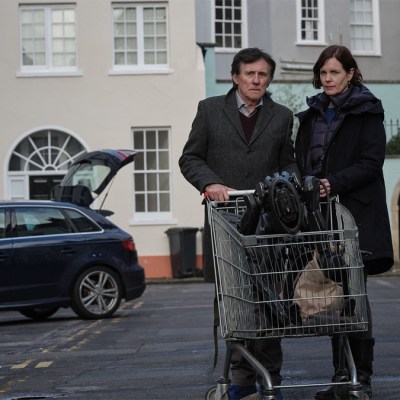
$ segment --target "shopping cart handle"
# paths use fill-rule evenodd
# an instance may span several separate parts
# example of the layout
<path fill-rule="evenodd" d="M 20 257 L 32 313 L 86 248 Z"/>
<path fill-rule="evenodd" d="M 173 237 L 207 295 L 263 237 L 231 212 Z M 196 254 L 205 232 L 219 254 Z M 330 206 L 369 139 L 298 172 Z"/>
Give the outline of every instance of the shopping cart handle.
<path fill-rule="evenodd" d="M 246 195 L 254 193 L 256 191 L 253 189 L 251 190 L 234 190 L 228 191 L 228 195 L 231 197 L 245 196 Z"/>
<path fill-rule="evenodd" d="M 228 195 L 231 197 L 241 197 L 250 194 L 254 193 L 256 191 L 253 189 L 251 190 L 232 190 L 228 191 Z M 208 202 L 212 201 L 209 197 L 208 192 L 204 192 L 203 194 L 204 198 L 203 202 Z"/>

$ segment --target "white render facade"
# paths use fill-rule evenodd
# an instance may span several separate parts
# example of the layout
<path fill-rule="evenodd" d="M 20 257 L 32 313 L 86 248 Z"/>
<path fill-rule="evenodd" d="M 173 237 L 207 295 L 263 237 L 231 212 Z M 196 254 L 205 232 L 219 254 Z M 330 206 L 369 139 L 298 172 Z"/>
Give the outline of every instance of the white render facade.
<path fill-rule="evenodd" d="M 368 86 L 382 99 L 388 116 L 394 119 L 399 118 L 397 100 L 400 93 L 400 67 L 397 61 L 400 10 L 397 0 L 255 0 L 237 0 L 233 2 L 218 0 L 166 0 L 162 1 L 110 0 L 0 0 L 0 105 L 2 112 L 0 159 L 3 167 L 0 176 L 0 199 L 39 198 L 64 175 L 71 161 L 82 152 L 104 148 L 138 149 L 135 165 L 125 167 L 117 176 L 103 206 L 115 213 L 110 219 L 134 236 L 147 277 L 163 278 L 172 276 L 169 243 L 165 231 L 172 227 L 203 227 L 203 211 L 200 194 L 179 174 L 178 161 L 196 111 L 198 101 L 208 96 L 225 93 L 230 87 L 230 64 L 237 49 L 229 43 L 240 43 L 240 47 L 257 46 L 271 53 L 277 62 L 275 79 L 270 88 L 276 99 L 296 111 L 304 107 L 304 95 L 312 95 L 310 67 L 326 44 L 341 42 L 347 46 L 355 26 L 348 7 L 370 7 L 360 21 L 367 35 L 356 46 L 371 45 L 372 50 L 356 55 Z M 396 258 L 399 258 L 399 207 L 400 179 L 398 173 L 399 157 L 386 161 L 385 173 Z M 216 9 L 223 7 L 239 7 L 240 13 L 233 14 L 239 21 L 229 20 L 229 14 L 217 15 Z M 216 35 L 218 27 L 240 25 L 240 29 Z M 201 235 L 197 234 L 197 266 L 201 267 Z M 309 7 L 302 25 L 299 10 Z M 207 50 L 204 61 L 198 42 Z M 103 204 L 100 198 L 95 206 Z"/>
<path fill-rule="evenodd" d="M 133 235 L 147 277 L 171 277 L 169 240 L 164 231 L 173 226 L 201 226 L 204 221 L 200 195 L 190 188 L 181 175 L 177 163 L 188 134 L 199 100 L 205 97 L 205 77 L 203 57 L 195 38 L 195 13 L 194 0 L 142 1 L 80 0 L 70 1 L 16 0 L 1 0 L 0 5 L 0 107 L 2 111 L 0 158 L 3 167 L 0 176 L 0 199 L 42 198 L 65 173 L 72 160 L 84 151 L 109 148 L 138 150 L 135 163 L 124 168 L 117 176 L 102 208 L 114 211 L 111 220 Z M 99 199 L 96 206 L 100 206 L 103 200 Z"/>

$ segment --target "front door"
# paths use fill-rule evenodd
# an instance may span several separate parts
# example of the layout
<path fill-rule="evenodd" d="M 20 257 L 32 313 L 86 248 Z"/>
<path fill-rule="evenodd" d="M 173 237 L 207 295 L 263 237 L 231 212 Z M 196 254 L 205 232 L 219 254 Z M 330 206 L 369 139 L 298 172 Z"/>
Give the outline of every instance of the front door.
<path fill-rule="evenodd" d="M 64 176 L 65 175 L 50 175 L 48 176 L 43 175 L 39 176 L 29 176 L 29 186 L 30 190 L 29 197 L 32 200 L 49 200 L 51 197 L 51 192 L 52 188 L 60 183 Z"/>

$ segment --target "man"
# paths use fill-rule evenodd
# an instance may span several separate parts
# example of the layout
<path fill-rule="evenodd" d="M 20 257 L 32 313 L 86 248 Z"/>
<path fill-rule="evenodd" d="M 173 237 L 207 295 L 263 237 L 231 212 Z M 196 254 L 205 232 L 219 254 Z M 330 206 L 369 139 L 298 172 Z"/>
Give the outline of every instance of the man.
<path fill-rule="evenodd" d="M 233 87 L 226 95 L 213 97 L 200 101 L 190 134 L 179 161 L 182 174 L 201 194 L 207 192 L 210 200 L 223 201 L 229 199 L 228 190 L 254 189 L 258 182 L 264 181 L 265 177 L 281 171 L 298 172 L 294 157 L 292 136 L 293 114 L 289 109 L 274 102 L 266 91 L 273 78 L 276 64 L 270 55 L 257 48 L 248 48 L 240 51 L 234 56 L 231 71 Z M 281 378 L 282 353 L 280 339 L 249 340 L 248 347 L 271 375 L 273 385 L 280 385 Z M 231 361 L 232 384 L 229 390 L 229 400 L 237 400 L 256 392 L 256 373 L 241 355 L 235 352 Z M 204 272 L 206 281 L 214 281 L 213 262 L 210 229 L 206 214 L 204 237 Z M 280 391 L 277 400 L 283 399 Z"/>

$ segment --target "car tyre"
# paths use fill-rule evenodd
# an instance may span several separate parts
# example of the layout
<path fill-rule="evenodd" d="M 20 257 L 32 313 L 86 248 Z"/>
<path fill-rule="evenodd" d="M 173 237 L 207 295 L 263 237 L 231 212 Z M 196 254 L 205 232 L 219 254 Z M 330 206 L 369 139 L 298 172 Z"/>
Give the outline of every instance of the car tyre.
<path fill-rule="evenodd" d="M 121 280 L 117 273 L 105 266 L 94 266 L 82 272 L 74 284 L 71 301 L 71 306 L 74 312 L 80 317 L 86 319 L 100 319 L 112 316 L 118 308 L 120 304 L 122 296 L 122 287 Z"/>
<path fill-rule="evenodd" d="M 58 307 L 54 307 L 52 308 L 36 308 L 19 310 L 20 313 L 25 316 L 32 319 L 37 321 L 41 321 L 46 319 L 53 315 L 57 312 L 59 308 Z"/>

